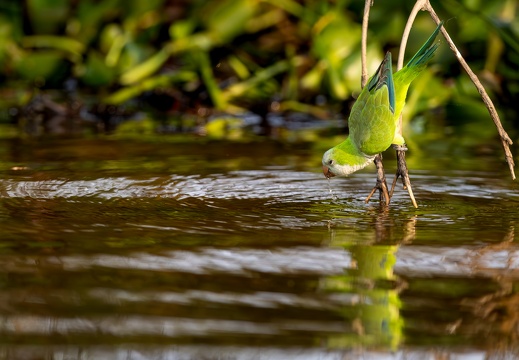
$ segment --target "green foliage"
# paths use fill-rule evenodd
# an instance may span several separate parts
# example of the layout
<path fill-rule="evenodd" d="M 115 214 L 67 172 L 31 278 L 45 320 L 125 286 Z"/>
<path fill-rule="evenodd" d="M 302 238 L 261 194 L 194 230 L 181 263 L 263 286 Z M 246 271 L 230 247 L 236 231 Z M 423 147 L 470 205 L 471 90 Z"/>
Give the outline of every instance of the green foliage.
<path fill-rule="evenodd" d="M 22 56 L 15 64 L 15 68 L 16 72 L 20 77 L 35 83 L 41 82 L 44 83 L 46 78 L 49 78 L 55 75 L 64 64 L 64 59 L 62 53 L 52 50 L 47 50 L 35 53 L 28 56 Z"/>
<path fill-rule="evenodd" d="M 85 91 L 99 94 L 98 103 L 121 105 L 146 93 L 173 89 L 175 100 L 228 112 L 237 112 L 261 104 L 276 101 L 278 109 L 304 111 L 320 116 L 325 116 L 320 106 L 337 109 L 360 91 L 360 24 L 364 4 L 362 0 L 326 2 L 285 0 L 163 1 L 85 0 L 74 2 L 63 0 L 27 0 L 2 3 L 0 8 L 0 77 L 5 80 L 3 87 L 20 87 L 20 78 L 29 90 L 35 87 L 59 87 L 67 77 L 77 78 Z M 489 81 L 492 96 L 510 109 L 519 101 L 519 77 L 516 70 L 519 65 L 519 25 L 513 0 L 494 2 L 479 0 L 447 0 L 434 5 L 444 19 L 451 19 L 445 25 L 476 72 L 483 72 Z M 450 85 L 463 75 L 446 45 L 442 45 L 432 67 L 412 86 L 406 112 L 411 118 L 432 107 L 440 107 L 462 98 L 474 99 L 474 94 Z M 368 67 L 371 74 L 375 70 L 386 50 L 391 50 L 395 59 L 405 22 L 414 0 L 401 0 L 393 2 L 375 2 L 371 14 L 368 38 Z M 408 53 L 413 53 L 435 26 L 425 13 L 416 22 L 407 48 Z M 504 114 L 515 116 L 515 111 L 507 110 Z M 316 105 L 316 98 L 325 99 Z"/>

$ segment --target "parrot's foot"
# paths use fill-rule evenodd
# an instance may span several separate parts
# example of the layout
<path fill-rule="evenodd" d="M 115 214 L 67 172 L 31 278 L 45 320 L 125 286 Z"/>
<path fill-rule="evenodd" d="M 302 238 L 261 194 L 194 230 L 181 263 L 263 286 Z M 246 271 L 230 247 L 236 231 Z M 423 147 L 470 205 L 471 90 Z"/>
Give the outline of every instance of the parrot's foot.
<path fill-rule="evenodd" d="M 385 174 L 382 161 L 382 156 L 383 155 L 379 154 L 375 157 L 374 161 L 377 171 L 377 179 L 376 184 L 364 202 L 368 203 L 371 198 L 376 191 L 379 190 L 379 196 L 380 202 L 389 205 L 390 200 L 390 196 L 388 190 Z"/>
<path fill-rule="evenodd" d="M 409 149 L 404 145 L 392 145 L 396 149 L 397 161 L 397 170 L 392 185 L 391 190 L 389 194 L 390 198 L 392 197 L 398 178 L 401 177 L 402 179 L 403 186 L 408 192 L 413 205 L 416 209 L 418 206 L 416 200 L 413 193 L 405 158 L 405 152 Z"/>

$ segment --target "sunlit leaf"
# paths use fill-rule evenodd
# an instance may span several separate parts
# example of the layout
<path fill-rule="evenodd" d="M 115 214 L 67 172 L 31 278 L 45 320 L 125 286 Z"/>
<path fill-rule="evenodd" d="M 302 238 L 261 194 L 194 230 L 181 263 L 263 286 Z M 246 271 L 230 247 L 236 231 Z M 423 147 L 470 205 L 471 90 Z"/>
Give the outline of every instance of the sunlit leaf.
<path fill-rule="evenodd" d="M 172 39 L 179 39 L 184 38 L 192 34 L 193 31 L 196 25 L 195 21 L 192 19 L 185 19 L 187 20 L 182 20 L 174 22 L 170 27 L 169 29 L 169 33 Z"/>
<path fill-rule="evenodd" d="M 192 81 L 196 79 L 197 77 L 196 73 L 188 71 L 182 71 L 180 72 L 174 72 L 151 77 L 135 85 L 126 87 L 113 93 L 104 99 L 104 102 L 112 104 L 120 104 L 133 98 L 138 96 L 144 92 L 152 90 L 159 87 L 167 87 L 174 83 L 179 83 Z"/>
<path fill-rule="evenodd" d="M 281 73 L 289 70 L 290 64 L 288 61 L 283 60 L 276 63 L 269 67 L 259 71 L 254 74 L 253 76 L 246 80 L 236 84 L 229 86 L 225 91 L 225 96 L 229 98 L 237 97 L 243 95 L 243 94 L 259 84 Z M 295 57 L 292 59 L 296 64 L 303 59 Z"/>
<path fill-rule="evenodd" d="M 245 26 L 247 21 L 250 20 L 256 11 L 258 4 L 258 0 L 224 0 L 217 2 L 209 2 L 207 8 L 203 15 L 205 24 L 209 32 L 215 34 L 215 36 L 224 41 L 232 38 L 241 32 Z"/>
<path fill-rule="evenodd" d="M 39 35 L 35 35 L 33 36 L 25 36 L 22 40 L 22 46 L 27 47 L 52 48 L 61 50 L 72 53 L 76 55 L 81 55 L 85 50 L 85 45 L 77 40 L 63 36 Z"/>
<path fill-rule="evenodd" d="M 228 59 L 229 64 L 231 67 L 236 73 L 240 79 L 245 79 L 249 77 L 250 76 L 250 72 L 246 65 L 237 57 L 235 56 L 230 56 Z"/>
<path fill-rule="evenodd" d="M 126 72 L 121 76 L 120 81 L 122 85 L 128 85 L 142 80 L 158 71 L 167 60 L 169 57 L 169 49 L 164 48 L 147 60 Z"/>
<path fill-rule="evenodd" d="M 354 25 L 337 12 L 333 11 L 325 14 L 314 26 L 314 34 L 313 51 L 321 61 L 321 65 L 325 67 L 327 81 L 332 95 L 338 99 L 344 99 L 348 97 L 350 93 L 348 83 L 344 81 L 344 75 L 346 71 L 346 61 L 352 54 L 359 45 L 360 33 L 360 29 L 358 25 Z M 307 78 L 308 83 L 312 78 Z"/>

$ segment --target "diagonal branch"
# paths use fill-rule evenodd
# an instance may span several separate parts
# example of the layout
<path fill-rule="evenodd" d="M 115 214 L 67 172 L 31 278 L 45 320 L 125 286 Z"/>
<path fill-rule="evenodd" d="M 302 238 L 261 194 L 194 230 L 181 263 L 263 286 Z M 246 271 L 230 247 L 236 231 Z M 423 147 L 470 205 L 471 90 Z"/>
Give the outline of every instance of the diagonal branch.
<path fill-rule="evenodd" d="M 498 114 L 492 101 L 477 76 L 466 62 L 450 37 L 445 27 L 442 27 L 441 31 L 449 46 L 454 53 L 459 62 L 474 84 L 481 96 L 484 103 L 487 108 L 500 136 L 502 145 L 505 153 L 505 158 L 508 164 L 512 179 L 516 179 L 514 168 L 514 162 L 510 147 L 513 143 L 511 139 L 503 127 Z M 425 10 L 429 12 L 434 21 L 439 24 L 440 20 L 429 1 L 425 0 Z"/>

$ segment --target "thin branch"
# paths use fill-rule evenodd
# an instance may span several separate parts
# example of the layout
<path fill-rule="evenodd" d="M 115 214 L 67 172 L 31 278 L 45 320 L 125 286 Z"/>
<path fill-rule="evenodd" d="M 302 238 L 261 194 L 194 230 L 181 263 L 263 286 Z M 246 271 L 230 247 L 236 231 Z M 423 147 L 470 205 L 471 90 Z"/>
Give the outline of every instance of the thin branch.
<path fill-rule="evenodd" d="M 464 69 L 474 84 L 481 96 L 484 103 L 487 108 L 500 136 L 502 144 L 505 154 L 505 158 L 508 164 L 512 179 L 516 179 L 514 168 L 514 162 L 510 147 L 513 143 L 511 139 L 503 127 L 498 114 L 493 103 L 487 93 L 477 76 L 466 62 L 450 37 L 445 27 L 442 27 L 441 31 L 449 46 Z M 435 11 L 429 1 L 425 0 L 425 8 L 430 14 L 434 21 L 438 24 L 441 22 Z"/>
<path fill-rule="evenodd" d="M 364 12 L 362 25 L 361 48 L 361 65 L 362 69 L 361 82 L 361 86 L 363 89 L 368 79 L 367 62 L 367 37 L 368 27 L 370 8 L 373 6 L 374 0 L 365 0 Z M 386 206 L 389 205 L 390 200 L 382 159 L 382 154 L 377 154 L 374 161 L 377 169 L 377 182 L 373 189 L 367 197 L 365 201 L 367 203 L 372 197 L 376 190 L 379 190 L 379 198 L 381 203 L 385 202 Z"/>
<path fill-rule="evenodd" d="M 405 55 L 405 51 L 411 29 L 415 19 L 419 11 L 426 9 L 426 5 L 428 2 L 428 0 L 417 0 L 408 18 L 403 34 L 400 46 L 398 59 L 397 64 L 397 71 L 403 68 L 404 57 Z"/>
<path fill-rule="evenodd" d="M 406 47 L 411 29 L 419 11 L 425 10 L 428 0 L 417 0 L 409 16 L 403 33 L 402 38 L 400 45 L 398 58 L 397 65 L 397 71 L 403 68 L 403 65 Z M 402 137 L 403 127 L 402 115 L 400 115 L 396 132 Z"/>
<path fill-rule="evenodd" d="M 408 149 L 404 146 L 396 146 L 397 164 L 397 169 L 390 193 L 390 197 L 392 197 L 396 183 L 399 177 L 401 177 L 404 188 L 408 191 L 409 196 L 414 207 L 418 207 L 412 188 L 405 159 L 405 151 Z M 411 29 L 418 13 L 422 10 L 425 10 L 428 0 L 417 0 L 408 18 L 402 37 L 397 64 L 397 71 L 403 68 L 404 56 L 406 47 Z M 402 114 L 400 114 L 396 131 L 401 137 L 403 132 L 403 125 Z"/>
<path fill-rule="evenodd" d="M 362 68 L 361 81 L 361 86 L 363 89 L 368 79 L 367 62 L 367 36 L 369 17 L 370 9 L 373 4 L 374 0 L 365 0 L 364 14 L 363 16 L 361 42 L 361 64 Z"/>

